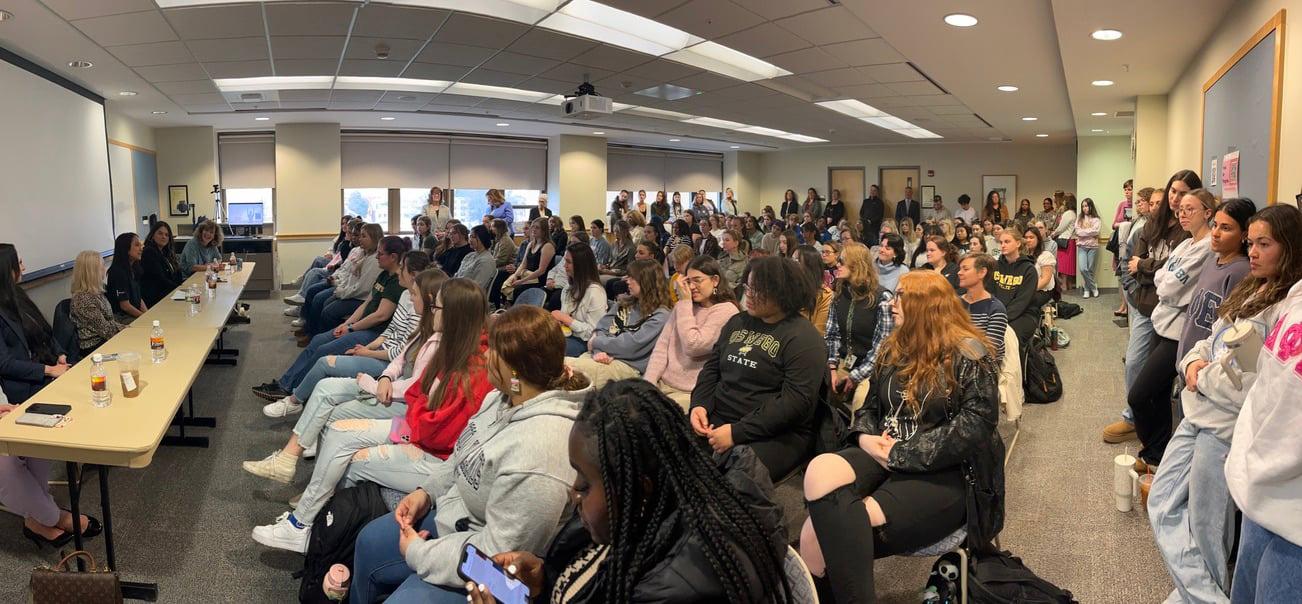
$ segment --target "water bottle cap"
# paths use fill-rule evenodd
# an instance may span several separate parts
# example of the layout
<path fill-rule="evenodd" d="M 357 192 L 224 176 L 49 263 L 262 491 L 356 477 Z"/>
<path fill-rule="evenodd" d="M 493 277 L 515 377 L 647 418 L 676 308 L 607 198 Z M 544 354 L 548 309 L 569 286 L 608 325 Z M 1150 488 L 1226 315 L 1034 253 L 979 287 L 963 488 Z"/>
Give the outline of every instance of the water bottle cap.
<path fill-rule="evenodd" d="M 102 354 L 97 353 L 92 356 L 93 363 L 101 363 L 103 360 Z"/>
<path fill-rule="evenodd" d="M 159 320 L 155 320 L 152 322 L 152 326 L 154 327 L 158 327 L 160 326 L 160 322 Z"/>

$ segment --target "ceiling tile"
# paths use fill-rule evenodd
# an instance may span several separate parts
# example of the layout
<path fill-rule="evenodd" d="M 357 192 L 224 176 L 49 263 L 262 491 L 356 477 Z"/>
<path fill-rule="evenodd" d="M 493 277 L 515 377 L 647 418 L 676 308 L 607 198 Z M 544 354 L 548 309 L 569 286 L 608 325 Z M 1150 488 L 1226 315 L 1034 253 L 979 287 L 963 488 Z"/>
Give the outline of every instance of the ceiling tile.
<path fill-rule="evenodd" d="M 413 63 L 402 73 L 400 77 L 423 79 L 454 81 L 458 80 L 469 71 L 467 67 L 456 65 L 441 65 L 426 63 Z"/>
<path fill-rule="evenodd" d="M 625 73 L 658 82 L 665 82 L 688 77 L 700 73 L 702 69 L 665 59 L 656 59 L 630 69 Z"/>
<path fill-rule="evenodd" d="M 263 4 L 269 33 L 273 36 L 342 36 L 347 35 L 356 5 L 352 3 L 332 3 L 318 2 L 299 4 L 293 3 L 269 2 Z"/>
<path fill-rule="evenodd" d="M 176 40 L 177 36 L 158 11 L 143 12 L 90 18 L 74 22 L 72 24 L 101 46 L 111 46 L 131 44 L 140 44 Z"/>
<path fill-rule="evenodd" d="M 208 39 L 265 36 L 265 26 L 259 5 L 227 5 L 171 9 L 164 11 L 164 15 L 178 35 L 184 39 Z"/>
<path fill-rule="evenodd" d="M 527 75 L 532 75 L 544 72 L 560 64 L 559 61 L 531 56 L 507 51 L 501 51 L 483 64 L 485 68 L 506 72 Z"/>
<path fill-rule="evenodd" d="M 707 39 L 713 39 L 757 25 L 765 20 L 762 17 L 733 3 L 729 0 L 694 0 L 657 16 L 655 20 Z"/>
<path fill-rule="evenodd" d="M 492 56 L 495 50 L 486 48 L 466 45 L 437 42 L 429 42 L 417 57 L 416 61 L 420 62 L 471 67 L 477 66 Z"/>
<path fill-rule="evenodd" d="M 770 20 L 774 20 L 804 12 L 823 8 L 829 5 L 827 0 L 783 0 L 779 1 L 769 0 L 732 0 L 737 4 L 754 12 Z"/>
<path fill-rule="evenodd" d="M 830 69 L 847 67 L 849 63 L 831 55 L 817 47 L 812 47 L 765 58 L 767 61 L 797 74 L 802 74 Z"/>
<path fill-rule="evenodd" d="M 572 94 L 577 87 L 576 83 L 572 81 L 555 80 L 547 78 L 534 77 L 520 83 L 518 87 L 529 90 L 559 94 Z"/>
<path fill-rule="evenodd" d="M 884 97 L 899 96 L 894 90 L 883 84 L 866 84 L 855 86 L 840 86 L 837 90 L 849 97 L 863 99 L 868 99 Z"/>
<path fill-rule="evenodd" d="M 223 95 L 219 93 L 208 93 L 204 94 L 188 94 L 170 95 L 173 100 L 183 105 L 210 104 L 219 104 L 225 102 Z"/>
<path fill-rule="evenodd" d="M 400 91 L 388 91 L 381 97 L 380 102 L 390 104 L 415 104 L 418 106 L 422 106 L 428 103 L 438 95 L 431 93 L 427 93 Z"/>
<path fill-rule="evenodd" d="M 862 72 L 853 68 L 843 68 L 811 73 L 800 74 L 803 78 L 829 88 L 839 88 L 875 83 L 873 79 Z"/>
<path fill-rule="evenodd" d="M 432 101 L 430 106 L 451 106 L 457 108 L 456 110 L 461 110 L 462 108 L 476 105 L 484 101 L 483 97 L 476 97 L 448 94 L 440 94 Z"/>
<path fill-rule="evenodd" d="M 528 30 L 529 26 L 518 23 L 499 20 L 455 12 L 435 37 L 435 41 L 498 48 L 503 48 Z"/>
<path fill-rule="evenodd" d="M 201 113 L 229 113 L 231 109 L 230 105 L 224 103 L 180 103 L 188 113 L 194 114 Z"/>
<path fill-rule="evenodd" d="M 689 0 L 603 0 L 603 4 L 628 12 L 646 17 L 653 18 Z"/>
<path fill-rule="evenodd" d="M 942 95 L 919 96 L 913 96 L 899 97 L 912 104 L 920 106 L 949 106 L 962 105 L 961 101 L 951 95 L 941 94 Z"/>
<path fill-rule="evenodd" d="M 186 41 L 187 45 L 197 60 L 201 62 L 218 61 L 242 61 L 262 59 L 268 58 L 266 41 L 264 37 L 244 38 L 220 40 L 202 40 Z"/>
<path fill-rule="evenodd" d="M 779 94 L 775 91 L 753 83 L 743 83 L 734 86 L 713 90 L 702 97 L 702 101 L 709 102 L 720 99 L 732 101 L 743 101 L 747 104 L 763 98 Z M 796 99 L 791 100 L 801 102 Z"/>
<path fill-rule="evenodd" d="M 382 101 L 374 105 L 373 111 L 382 112 L 415 112 L 425 105 L 425 103 L 399 103 Z"/>
<path fill-rule="evenodd" d="M 345 37 L 307 36 L 272 36 L 271 41 L 272 58 L 278 63 L 283 59 L 330 59 L 337 62 L 343 53 L 345 42 Z"/>
<path fill-rule="evenodd" d="M 723 37 L 715 41 L 730 48 L 758 57 L 767 57 L 804 48 L 811 46 L 808 42 L 796 35 L 771 23 L 765 23 L 756 27 Z"/>
<path fill-rule="evenodd" d="M 917 122 L 921 118 L 925 120 L 931 120 L 935 118 L 926 108 L 920 107 L 900 107 L 892 110 L 891 113 L 897 117 Z"/>
<path fill-rule="evenodd" d="M 942 90 L 929 81 L 924 80 L 915 82 L 902 82 L 889 84 L 888 87 L 899 94 L 904 95 L 913 95 L 917 96 L 924 95 L 940 95 L 945 93 Z"/>
<path fill-rule="evenodd" d="M 185 81 L 190 80 L 200 80 L 209 78 L 208 72 L 198 63 L 183 63 L 185 64 L 151 66 L 136 68 L 135 71 L 142 77 L 152 83 Z"/>
<path fill-rule="evenodd" d="M 272 75 L 271 65 L 268 60 L 243 61 L 217 62 L 204 63 L 204 67 L 213 79 L 228 78 L 264 77 Z"/>
<path fill-rule="evenodd" d="M 776 21 L 777 25 L 807 40 L 822 44 L 827 44 L 878 37 L 877 33 L 859 20 L 857 16 L 844 6 L 828 6 L 824 9 L 801 14 Z"/>
<path fill-rule="evenodd" d="M 287 101 L 308 102 L 313 102 L 328 101 L 332 92 L 328 90 L 286 90 L 277 92 L 282 103 Z"/>
<path fill-rule="evenodd" d="M 675 80 L 672 84 L 703 91 L 715 90 L 734 86 L 740 82 L 739 80 L 732 78 L 715 74 L 710 72 L 701 72 L 695 75 Z"/>
<path fill-rule="evenodd" d="M 802 98 L 810 97 L 815 99 L 834 98 L 838 96 L 835 92 L 825 87 L 798 76 L 793 75 L 762 81 L 762 85 Z"/>
<path fill-rule="evenodd" d="M 186 63 L 194 60 L 189 51 L 182 42 L 175 41 L 146 44 L 118 46 L 107 49 L 127 66 L 132 67 Z"/>
<path fill-rule="evenodd" d="M 397 77 L 406 63 L 389 60 L 357 60 L 345 59 L 340 67 L 340 75 L 376 77 Z"/>
<path fill-rule="evenodd" d="M 892 47 L 882 38 L 871 38 L 867 39 L 830 44 L 821 47 L 827 53 L 852 66 L 874 65 L 887 63 L 904 62 L 905 58 Z"/>
<path fill-rule="evenodd" d="M 310 101 L 282 101 L 279 104 L 282 109 L 324 109 L 327 104 L 328 100 Z"/>
<path fill-rule="evenodd" d="M 556 60 L 565 61 L 586 51 L 597 45 L 594 41 L 536 28 L 529 31 L 510 45 L 509 50 L 522 54 L 547 58 Z"/>
<path fill-rule="evenodd" d="M 570 63 L 564 63 L 553 68 L 540 75 L 546 78 L 554 80 L 571 82 L 570 87 L 573 88 L 583 81 L 586 76 L 590 82 L 598 82 L 616 74 L 612 71 Z"/>
<path fill-rule="evenodd" d="M 195 94 L 212 93 L 219 92 L 210 79 L 158 83 L 154 86 L 162 92 L 170 96 L 185 94 Z"/>
<path fill-rule="evenodd" d="M 932 107 L 928 107 L 928 109 L 932 114 L 940 116 L 947 115 L 958 115 L 971 114 L 971 110 L 964 106 L 936 106 Z"/>
<path fill-rule="evenodd" d="M 876 107 L 882 109 L 888 109 L 898 107 L 910 107 L 918 104 L 913 102 L 901 96 L 893 96 L 891 97 L 882 97 L 874 100 L 871 104 Z"/>
<path fill-rule="evenodd" d="M 302 76 L 325 75 L 335 75 L 339 63 L 337 59 L 278 59 L 274 60 L 276 76 Z"/>
<path fill-rule="evenodd" d="M 368 111 L 372 109 L 376 103 L 360 101 L 332 101 L 327 106 L 328 110 L 363 111 Z"/>
<path fill-rule="evenodd" d="M 142 11 L 153 10 L 157 8 L 152 0 L 98 0 L 94 2 L 88 2 L 84 0 L 44 0 L 43 3 L 57 14 L 66 20 L 73 20 Z"/>
<path fill-rule="evenodd" d="M 382 60 L 397 63 L 399 69 L 413 58 L 423 45 L 423 41 L 406 39 L 388 39 L 369 37 L 363 37 L 354 35 L 349 38 L 345 55 L 346 59 L 371 60 L 377 60 L 376 47 L 382 44 L 388 47 L 388 58 Z"/>
<path fill-rule="evenodd" d="M 509 73 L 486 69 L 474 69 L 469 73 L 462 77 L 460 81 L 485 85 L 513 87 L 528 78 L 519 74 Z"/>
<path fill-rule="evenodd" d="M 603 44 L 571 59 L 571 63 L 601 68 L 616 72 L 622 72 L 652 60 L 650 56 L 620 49 L 615 47 Z"/>
<path fill-rule="evenodd" d="M 365 6 L 359 11 L 351 33 L 355 36 L 360 36 L 390 39 L 407 39 L 424 41 L 433 35 L 434 31 L 449 15 L 450 11 L 409 7 L 403 7 L 372 3 Z"/>
<path fill-rule="evenodd" d="M 887 83 L 918 81 L 924 81 L 925 78 L 907 63 L 892 63 L 894 64 L 877 65 L 862 67 L 861 70 L 878 82 Z"/>
<path fill-rule="evenodd" d="M 332 91 L 331 102 L 337 102 L 341 101 L 348 102 L 363 102 L 372 104 L 379 101 L 385 93 L 384 91 L 370 90 L 341 90 L 337 89 Z"/>

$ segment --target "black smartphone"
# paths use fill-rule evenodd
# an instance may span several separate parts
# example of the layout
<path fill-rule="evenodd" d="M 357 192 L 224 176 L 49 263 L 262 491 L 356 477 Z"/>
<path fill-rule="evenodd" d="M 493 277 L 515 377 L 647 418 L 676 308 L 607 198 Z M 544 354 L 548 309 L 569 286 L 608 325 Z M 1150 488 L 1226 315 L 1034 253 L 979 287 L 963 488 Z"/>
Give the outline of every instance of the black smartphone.
<path fill-rule="evenodd" d="M 72 408 L 70 405 L 42 403 L 33 403 L 24 412 L 44 415 L 67 415 Z"/>
<path fill-rule="evenodd" d="M 473 544 L 467 543 L 458 566 L 458 572 L 461 578 L 479 585 L 486 585 L 498 601 L 507 604 L 527 604 L 529 600 L 529 588 L 521 582 L 509 576 L 503 568 L 477 549 Z"/>

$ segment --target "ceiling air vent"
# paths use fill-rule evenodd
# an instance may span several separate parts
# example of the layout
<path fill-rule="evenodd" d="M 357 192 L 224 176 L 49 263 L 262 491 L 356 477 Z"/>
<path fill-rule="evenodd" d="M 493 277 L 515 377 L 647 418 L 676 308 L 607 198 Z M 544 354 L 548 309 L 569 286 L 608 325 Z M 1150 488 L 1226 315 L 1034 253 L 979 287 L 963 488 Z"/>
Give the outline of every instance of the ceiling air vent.
<path fill-rule="evenodd" d="M 1134 117 L 1135 111 L 1131 110 L 1126 111 L 1118 111 L 1113 115 L 1116 117 Z"/>

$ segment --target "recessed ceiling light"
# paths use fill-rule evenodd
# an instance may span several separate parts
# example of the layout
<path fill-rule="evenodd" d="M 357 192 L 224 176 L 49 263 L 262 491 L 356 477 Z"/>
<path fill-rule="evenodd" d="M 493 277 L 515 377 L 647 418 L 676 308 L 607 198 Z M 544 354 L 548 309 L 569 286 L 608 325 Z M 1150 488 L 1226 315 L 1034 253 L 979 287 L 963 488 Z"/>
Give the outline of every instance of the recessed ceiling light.
<path fill-rule="evenodd" d="M 1111 80 L 1096 80 L 1091 82 L 1092 85 L 1098 87 L 1104 87 L 1111 86 L 1115 83 Z"/>
<path fill-rule="evenodd" d="M 262 116 L 260 117 L 254 117 L 255 121 L 267 121 L 271 119 L 268 117 Z"/>
<path fill-rule="evenodd" d="M 1097 133 L 1104 132 L 1104 130 L 1103 129 L 1099 129 L 1095 128 L 1097 129 L 1091 129 L 1091 132 Z"/>
<path fill-rule="evenodd" d="M 1090 114 L 1092 115 L 1090 116 L 1100 117 L 1109 115 L 1105 112 L 1094 112 Z"/>
<path fill-rule="evenodd" d="M 1033 121 L 1037 121 L 1038 119 L 1037 117 L 1027 116 L 1021 118 L 1022 121 L 1025 121 L 1029 122 Z"/>
<path fill-rule="evenodd" d="M 510 124 L 505 122 L 499 122 L 495 124 L 498 127 L 506 127 L 510 126 Z"/>
<path fill-rule="evenodd" d="M 740 146 L 738 145 L 733 145 L 729 147 L 732 149 L 740 149 Z"/>
<path fill-rule="evenodd" d="M 396 119 L 395 117 L 389 116 L 385 116 L 380 118 L 380 120 L 385 121 L 392 121 Z"/>
<path fill-rule="evenodd" d="M 14 19 L 14 15 L 10 12 L 2 10 L 0 10 L 0 21 L 8 21 Z"/>
<path fill-rule="evenodd" d="M 118 92 L 119 96 L 136 96 L 138 93 L 134 91 L 125 90 Z"/>
<path fill-rule="evenodd" d="M 93 67 L 94 64 L 92 62 L 84 60 L 74 60 L 67 63 L 68 67 L 84 69 Z"/>
<path fill-rule="evenodd" d="M 593 131 L 592 134 L 595 135 L 604 135 L 607 134 L 603 131 Z"/>
<path fill-rule="evenodd" d="M 151 114 L 156 115 L 163 115 L 168 113 L 167 111 L 157 110 L 156 111 L 152 111 Z"/>
<path fill-rule="evenodd" d="M 681 142 L 681 139 L 676 138 L 673 138 L 669 139 L 669 142 Z"/>
<path fill-rule="evenodd" d="M 959 27 L 971 27 L 977 24 L 978 20 L 973 16 L 961 13 L 955 13 L 944 16 L 944 22 L 952 26 Z"/>
<path fill-rule="evenodd" d="M 1001 85 L 997 86 L 997 90 L 1004 92 L 1015 92 L 1019 90 L 1017 86 L 1005 84 L 1006 85 Z"/>
<path fill-rule="evenodd" d="M 1091 37 L 1096 40 L 1105 41 L 1111 41 L 1119 39 L 1123 36 L 1122 32 L 1112 29 L 1100 29 L 1092 32 Z"/>
<path fill-rule="evenodd" d="M 1035 135 L 1038 138 L 1046 138 L 1050 135 L 1043 133 L 1039 133 Z"/>

